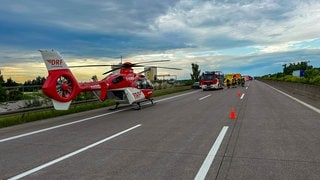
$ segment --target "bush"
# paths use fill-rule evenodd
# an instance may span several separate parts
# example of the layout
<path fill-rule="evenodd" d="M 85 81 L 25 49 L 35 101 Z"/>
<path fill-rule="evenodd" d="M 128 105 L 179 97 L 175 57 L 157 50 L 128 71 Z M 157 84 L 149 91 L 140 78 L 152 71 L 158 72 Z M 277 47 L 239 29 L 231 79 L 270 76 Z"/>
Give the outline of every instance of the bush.
<path fill-rule="evenodd" d="M 316 85 L 320 85 L 320 75 L 318 75 L 314 77 L 309 80 L 310 83 Z"/>
<path fill-rule="evenodd" d="M 5 102 L 7 100 L 7 96 L 6 91 L 4 88 L 2 88 L 1 84 L 0 87 L 0 102 Z"/>
<path fill-rule="evenodd" d="M 314 69 L 316 68 L 312 69 L 309 69 L 305 71 L 305 78 L 311 79 L 316 77 L 316 76 L 320 75 L 320 70 L 318 69 Z"/>
<path fill-rule="evenodd" d="M 308 83 L 308 79 L 307 79 L 303 77 L 299 77 L 290 75 L 286 75 L 286 76 L 282 78 L 283 81 L 297 83 Z"/>
<path fill-rule="evenodd" d="M 13 100 L 21 100 L 23 97 L 23 93 L 21 91 L 15 90 L 11 90 L 10 92 L 9 90 L 8 96 L 8 100 L 12 101 Z"/>
<path fill-rule="evenodd" d="M 295 77 L 297 76 L 288 75 L 284 76 L 284 73 L 280 73 L 265 75 L 261 77 L 262 79 L 269 80 L 282 81 L 298 83 L 311 84 L 320 86 L 320 68 L 312 68 L 312 66 L 310 67 L 308 67 L 305 71 L 304 77 Z"/>

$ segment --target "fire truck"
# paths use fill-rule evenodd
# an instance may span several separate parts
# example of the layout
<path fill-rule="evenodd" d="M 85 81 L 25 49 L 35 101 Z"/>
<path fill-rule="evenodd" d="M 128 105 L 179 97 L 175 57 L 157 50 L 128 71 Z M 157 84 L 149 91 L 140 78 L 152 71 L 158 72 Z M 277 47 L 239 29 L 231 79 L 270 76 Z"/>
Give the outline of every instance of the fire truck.
<path fill-rule="evenodd" d="M 207 71 L 203 73 L 202 74 L 200 78 L 200 85 L 204 92 L 206 90 L 219 89 L 223 89 L 224 75 L 221 71 Z"/>

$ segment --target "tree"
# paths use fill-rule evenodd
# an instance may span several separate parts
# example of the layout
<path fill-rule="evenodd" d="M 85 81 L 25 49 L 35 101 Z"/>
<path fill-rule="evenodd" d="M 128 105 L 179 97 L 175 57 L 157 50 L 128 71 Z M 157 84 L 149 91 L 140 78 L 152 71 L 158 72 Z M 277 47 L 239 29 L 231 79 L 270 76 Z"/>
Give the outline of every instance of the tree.
<path fill-rule="evenodd" d="M 8 87 L 18 86 L 19 84 L 16 82 L 11 78 L 11 77 L 7 79 L 6 84 L 5 82 L 3 86 Z"/>
<path fill-rule="evenodd" d="M 191 76 L 192 81 L 200 81 L 200 74 L 201 70 L 199 70 L 199 65 L 194 63 L 190 64 L 192 65 L 192 74 L 190 74 Z"/>
<path fill-rule="evenodd" d="M 36 77 L 36 78 L 32 80 L 28 80 L 24 82 L 23 87 L 24 85 L 24 91 L 29 92 L 34 92 L 32 91 L 41 89 L 41 85 L 43 85 L 46 79 L 45 77 L 41 77 L 40 76 Z"/>
<path fill-rule="evenodd" d="M 0 84 L 0 102 L 5 102 L 7 98 L 6 90 L 3 88 L 2 87 Z"/>
<path fill-rule="evenodd" d="M 314 66 L 309 66 L 308 63 L 310 61 L 304 61 L 300 62 L 296 63 L 298 64 L 294 63 L 290 63 L 288 67 L 287 64 L 282 65 L 283 67 L 283 74 L 286 75 L 292 75 L 293 71 L 298 70 L 303 70 L 312 69 L 313 67 Z"/>
<path fill-rule="evenodd" d="M 43 85 L 46 79 L 47 78 L 43 77 L 38 76 L 38 77 L 35 78 L 37 79 L 29 80 L 25 81 L 24 85 L 26 86 L 37 85 Z"/>
<path fill-rule="evenodd" d="M 3 87 L 3 86 L 5 82 L 2 75 L 1 74 L 1 70 L 0 72 L 0 102 L 3 102 L 7 100 L 7 96 L 6 91 Z"/>
<path fill-rule="evenodd" d="M 1 71 L 0 69 L 0 87 L 1 85 L 2 87 L 5 82 L 3 78 L 3 74 L 2 76 Z"/>

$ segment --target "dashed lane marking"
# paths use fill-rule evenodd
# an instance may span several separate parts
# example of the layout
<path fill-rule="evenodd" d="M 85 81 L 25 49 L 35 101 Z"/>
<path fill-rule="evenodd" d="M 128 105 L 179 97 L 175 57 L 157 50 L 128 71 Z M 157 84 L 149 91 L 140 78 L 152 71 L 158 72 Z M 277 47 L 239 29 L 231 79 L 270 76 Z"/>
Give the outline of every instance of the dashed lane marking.
<path fill-rule="evenodd" d="M 207 156 L 199 170 L 195 178 L 193 179 L 198 180 L 204 180 L 212 163 L 214 160 L 216 154 L 221 144 L 226 133 L 228 129 L 228 126 L 224 126 L 220 132 L 215 142 L 209 152 Z"/>
<path fill-rule="evenodd" d="M 120 132 L 106 138 L 92 144 L 75 151 L 61 157 L 46 163 L 37 167 L 22 173 L 11 178 L 8 180 L 15 180 L 20 179 L 31 174 L 41 170 L 66 159 L 71 157 L 75 155 L 85 151 L 96 146 L 112 139 L 130 131 L 141 126 L 141 124 L 139 124 L 137 125 Z"/>
<path fill-rule="evenodd" d="M 12 140 L 20 138 L 31 135 L 36 134 L 47 131 L 55 129 L 62 127 L 67 126 L 78 123 L 86 121 L 97 118 L 109 115 L 123 111 L 128 109 L 129 108 L 125 109 L 124 109 L 112 112 L 107 113 L 94 116 L 83 119 L 76 121 L 75 121 L 68 123 L 63 124 L 51 127 L 34 131 L 27 133 L 3 139 L 0 139 L 0 143 L 3 142 Z"/>
<path fill-rule="evenodd" d="M 240 98 L 241 99 L 243 99 L 245 95 L 245 93 L 243 93 Z"/>
<path fill-rule="evenodd" d="M 201 98 L 199 98 L 199 102 L 200 101 L 211 96 L 211 94 L 208 95 Z"/>

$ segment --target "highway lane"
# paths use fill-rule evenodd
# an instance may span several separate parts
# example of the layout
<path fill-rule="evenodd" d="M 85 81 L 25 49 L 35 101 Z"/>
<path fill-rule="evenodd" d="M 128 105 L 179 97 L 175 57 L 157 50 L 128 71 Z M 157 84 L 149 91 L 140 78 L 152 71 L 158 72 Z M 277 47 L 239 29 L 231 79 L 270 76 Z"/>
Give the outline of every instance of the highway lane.
<path fill-rule="evenodd" d="M 319 179 L 320 175 L 320 120 L 319 112 L 314 111 L 278 92 L 260 82 L 256 82 L 248 90 L 248 95 L 244 103 L 240 108 L 239 117 L 235 125 L 233 133 L 226 151 L 223 157 L 223 161 L 220 168 L 218 179 Z"/>
<path fill-rule="evenodd" d="M 199 171 L 210 150 L 224 127 L 228 127 L 213 162 L 205 176 L 209 179 L 298 179 L 305 177 L 311 179 L 320 176 L 319 168 L 320 160 L 318 153 L 320 146 L 320 125 L 319 114 L 292 100 L 262 83 L 257 81 L 252 81 L 247 88 L 226 89 L 219 91 L 204 91 L 199 90 L 181 93 L 180 96 L 169 96 L 158 98 L 156 105 L 145 107 L 141 111 L 127 110 L 119 112 L 102 109 L 35 122 L 8 128 L 0 129 L 0 173 L 1 179 L 12 177 L 62 158 L 62 160 L 26 175 L 24 179 L 41 179 L 45 178 L 56 179 L 177 179 L 194 179 Z M 6 138 L 75 121 L 76 123 L 23 137 L 2 142 Z M 236 109 L 237 120 L 230 120 L 229 114 L 232 107 Z M 135 128 L 111 139 L 113 135 L 133 127 Z M 82 151 L 69 157 L 65 156 L 82 149 Z M 238 95 L 241 91 L 242 100 Z"/>

